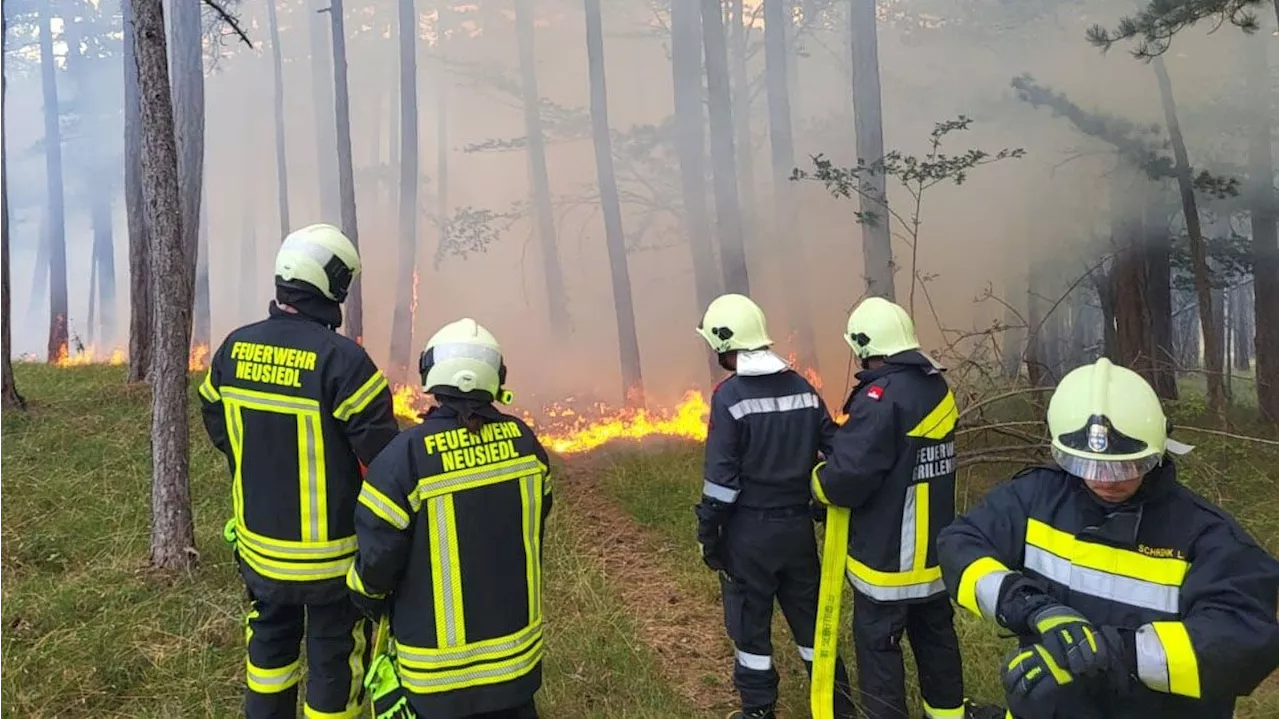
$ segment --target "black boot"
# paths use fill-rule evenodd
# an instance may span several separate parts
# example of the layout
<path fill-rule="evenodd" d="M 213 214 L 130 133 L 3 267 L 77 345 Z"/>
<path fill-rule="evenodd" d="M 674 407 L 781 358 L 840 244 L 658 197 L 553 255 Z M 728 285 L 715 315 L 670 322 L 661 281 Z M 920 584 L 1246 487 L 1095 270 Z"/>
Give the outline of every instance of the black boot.
<path fill-rule="evenodd" d="M 966 698 L 964 705 L 964 713 L 965 719 L 1005 719 L 1010 716 L 1005 708 L 996 705 L 982 704 L 977 704 Z"/>
<path fill-rule="evenodd" d="M 776 719 L 774 709 L 771 705 L 767 707 L 760 707 L 752 709 L 744 709 L 736 710 L 727 715 L 726 719 Z"/>

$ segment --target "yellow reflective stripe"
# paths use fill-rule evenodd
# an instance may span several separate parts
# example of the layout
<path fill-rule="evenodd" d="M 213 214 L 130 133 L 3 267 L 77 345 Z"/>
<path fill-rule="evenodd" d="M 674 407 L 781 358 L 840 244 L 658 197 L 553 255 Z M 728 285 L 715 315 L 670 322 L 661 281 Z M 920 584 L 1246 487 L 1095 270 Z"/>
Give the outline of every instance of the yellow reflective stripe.
<path fill-rule="evenodd" d="M 347 708 L 338 712 L 323 712 L 312 708 L 311 706 L 304 704 L 304 719 L 358 719 L 361 715 L 363 707 L 359 704 Z"/>
<path fill-rule="evenodd" d="M 427 506 L 430 537 L 430 548 L 434 605 L 438 647 L 456 647 L 466 643 L 464 611 L 453 496 L 446 494 L 430 498 Z"/>
<path fill-rule="evenodd" d="M 990 617 L 994 616 L 994 607 L 999 584 L 995 583 L 995 590 L 985 593 L 989 596 L 979 597 L 979 585 L 985 578 L 998 575 L 1001 580 L 1009 571 L 1005 565 L 991 557 L 981 557 L 970 564 L 963 570 L 956 594 L 957 604 L 976 615 Z"/>
<path fill-rule="evenodd" d="M 307 541 L 325 541 L 328 537 L 326 476 L 323 437 L 320 425 L 320 416 L 318 412 L 298 412 L 297 416 L 299 441 L 298 447 L 302 540 Z"/>
<path fill-rule="evenodd" d="M 1036 644 L 1032 646 L 1040 656 L 1044 664 L 1048 669 L 1058 684 L 1069 684 L 1072 680 L 1072 675 L 1060 667 L 1054 660 L 1047 650 L 1041 644 Z"/>
<path fill-rule="evenodd" d="M 1185 625 L 1178 621 L 1170 622 L 1151 622 L 1163 648 L 1167 664 L 1170 693 L 1196 698 L 1200 697 L 1200 682 L 1197 657 Z"/>
<path fill-rule="evenodd" d="M 907 487 L 904 496 L 904 504 L 900 527 L 899 570 L 903 572 L 915 571 L 925 568 L 929 543 L 929 483 L 918 483 Z"/>
<path fill-rule="evenodd" d="M 361 617 L 354 625 L 352 631 L 352 638 L 353 646 L 348 658 L 348 665 L 351 677 L 351 682 L 348 695 L 348 711 L 354 710 L 358 718 L 362 705 L 362 690 L 365 671 L 365 663 L 364 656 L 368 643 L 368 619 Z"/>
<path fill-rule="evenodd" d="M 352 562 L 352 558 L 315 562 L 280 561 L 257 554 L 243 545 L 239 550 L 239 555 L 254 571 L 265 577 L 287 582 L 317 581 L 344 578 Z"/>
<path fill-rule="evenodd" d="M 221 387 L 221 393 L 224 398 L 231 398 L 251 409 L 266 411 L 292 413 L 302 411 L 319 411 L 319 402 L 309 398 L 264 392 L 237 387 Z"/>
<path fill-rule="evenodd" d="M 492 662 L 521 654 L 533 644 L 542 638 L 542 623 L 535 623 L 513 634 L 467 644 L 463 647 L 441 648 L 425 648 L 397 643 L 397 655 L 402 665 L 412 668 L 427 671 L 443 669 L 456 665 L 469 665 L 480 662 Z"/>
<path fill-rule="evenodd" d="M 244 525 L 243 502 L 242 469 L 243 461 L 243 432 L 239 404 L 229 399 L 224 402 L 224 415 L 228 428 L 229 441 L 231 446 L 235 468 L 233 479 L 233 509 L 238 525 Z"/>
<path fill-rule="evenodd" d="M 546 464 L 539 461 L 538 465 L 543 477 L 543 494 L 545 495 L 551 493 L 551 478 L 550 467 Z"/>
<path fill-rule="evenodd" d="M 838 660 L 842 582 L 848 543 L 850 512 L 848 508 L 832 507 L 828 510 L 825 524 L 819 588 L 819 599 L 813 649 L 810 707 L 813 719 L 832 719 L 836 664 Z M 816 485 L 816 469 L 814 479 Z"/>
<path fill-rule="evenodd" d="M 423 672 L 407 667 L 400 661 L 399 673 L 403 686 L 410 691 L 417 693 L 438 693 L 511 681 L 531 672 L 542 658 L 543 646 L 542 640 L 538 639 L 522 654 L 500 662 L 478 665 L 470 665 L 453 669 L 431 672 Z"/>
<path fill-rule="evenodd" d="M 206 374 L 205 378 L 199 386 L 199 394 L 212 404 L 220 400 L 220 395 L 212 383 L 212 367 Z"/>
<path fill-rule="evenodd" d="M 847 564 L 847 570 L 856 577 L 870 584 L 883 587 L 898 587 L 929 583 L 939 580 L 942 575 L 941 567 L 937 566 L 904 572 L 885 572 L 873 569 L 852 557 L 848 557 Z"/>
<path fill-rule="evenodd" d="M 964 719 L 965 715 L 965 709 L 963 706 L 956 708 L 941 708 L 933 707 L 922 700 L 923 707 L 926 719 Z"/>
<path fill-rule="evenodd" d="M 431 476 L 420 479 L 417 490 L 423 500 L 442 493 L 459 491 L 518 478 L 536 472 L 540 471 L 541 464 L 536 456 L 523 456 L 491 464 Z"/>
<path fill-rule="evenodd" d="M 360 387 L 334 409 L 333 416 L 340 421 L 346 421 L 364 410 L 378 394 L 382 390 L 388 386 L 387 380 L 380 370 L 376 370 L 374 374 Z"/>
<path fill-rule="evenodd" d="M 350 557 L 357 549 L 357 538 L 353 536 L 321 542 L 305 542 L 272 538 L 250 531 L 241 520 L 236 526 L 236 536 L 237 544 L 243 544 L 256 553 L 279 559 L 311 561 L 325 559 L 337 559 Z"/>
<path fill-rule="evenodd" d="M 346 572 L 346 586 L 351 590 L 369 598 L 376 599 L 382 598 L 386 594 L 373 593 L 368 589 L 359 575 L 353 562 Z"/>
<path fill-rule="evenodd" d="M 1026 531 L 1026 542 L 1069 561 L 1073 564 L 1107 573 L 1168 586 L 1180 586 L 1189 570 L 1189 562 L 1180 559 L 1151 557 L 1136 552 L 1078 540 L 1073 535 L 1054 528 L 1038 519 L 1029 518 Z"/>
<path fill-rule="evenodd" d="M 366 481 L 362 487 L 357 501 L 396 529 L 403 530 L 410 525 L 410 516 L 392 500 Z"/>
<path fill-rule="evenodd" d="M 822 504 L 830 506 L 831 502 L 826 495 L 819 478 L 819 470 L 827 463 L 824 461 L 818 463 L 811 472 L 811 492 Z"/>
<path fill-rule="evenodd" d="M 300 660 L 296 660 L 288 665 L 278 668 L 264 668 L 255 666 L 246 656 L 246 680 L 250 690 L 259 694 L 274 694 L 282 692 L 297 684 L 301 677 Z"/>
<path fill-rule="evenodd" d="M 946 396 L 911 430 L 906 434 L 909 436 L 937 440 L 943 439 L 953 430 L 958 418 L 958 410 L 953 393 L 948 389 Z"/>
<path fill-rule="evenodd" d="M 522 530 L 525 558 L 528 617 L 531 624 L 540 622 L 541 615 L 538 543 L 541 495 L 537 487 L 537 480 L 540 475 L 531 475 L 520 479 L 520 486 L 522 517 Z"/>

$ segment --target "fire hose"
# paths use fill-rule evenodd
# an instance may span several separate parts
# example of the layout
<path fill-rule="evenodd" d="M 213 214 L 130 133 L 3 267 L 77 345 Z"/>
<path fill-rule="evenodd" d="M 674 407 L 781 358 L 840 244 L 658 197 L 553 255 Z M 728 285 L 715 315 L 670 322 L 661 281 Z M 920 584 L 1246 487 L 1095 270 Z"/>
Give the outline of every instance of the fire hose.
<path fill-rule="evenodd" d="M 833 719 L 836 667 L 839 660 L 838 651 L 841 605 L 850 518 L 850 509 L 842 507 L 827 506 L 821 566 L 818 609 L 816 622 L 810 698 L 811 712 L 814 719 Z"/>

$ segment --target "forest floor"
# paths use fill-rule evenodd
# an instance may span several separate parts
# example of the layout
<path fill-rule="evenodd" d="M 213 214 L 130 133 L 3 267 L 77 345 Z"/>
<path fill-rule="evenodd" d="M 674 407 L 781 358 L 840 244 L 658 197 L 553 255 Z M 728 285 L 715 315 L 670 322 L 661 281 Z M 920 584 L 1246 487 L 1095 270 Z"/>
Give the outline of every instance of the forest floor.
<path fill-rule="evenodd" d="M 149 533 L 149 402 L 145 388 L 125 387 L 123 366 L 59 368 L 19 363 L 16 381 L 31 404 L 29 412 L 6 412 L 0 431 L 0 471 L 9 501 L 0 512 L 0 618 L 3 622 L 0 698 L 4 717 L 237 717 L 241 698 L 244 592 L 220 530 L 230 508 L 225 463 L 204 439 L 192 391 L 192 493 L 200 560 L 196 569 L 182 576 L 157 577 L 146 568 Z M 556 463 L 552 483 L 557 496 L 546 541 L 547 656 L 539 709 L 548 719 L 713 717 L 733 707 L 731 647 L 725 638 L 716 580 L 699 561 L 690 522 L 700 489 L 700 448 L 686 443 L 661 443 L 643 450 L 615 447 Z M 1181 465 L 1183 479 L 1231 512 L 1274 554 L 1277 550 L 1276 451 L 1273 446 L 1244 444 L 1188 434 L 1179 438 L 1199 446 Z M 995 660 L 1009 647 L 991 628 L 960 612 L 957 616 L 969 694 L 985 701 L 999 700 Z M 802 665 L 781 617 L 776 618 L 773 649 L 782 679 L 780 717 L 806 717 L 807 692 Z M 1274 677 L 1238 705 L 1237 718 L 1275 717 L 1280 709 Z M 1001 475 L 990 467 L 963 471 L 961 498 L 976 497 Z M 914 683 L 913 662 L 908 658 L 908 682 Z"/>

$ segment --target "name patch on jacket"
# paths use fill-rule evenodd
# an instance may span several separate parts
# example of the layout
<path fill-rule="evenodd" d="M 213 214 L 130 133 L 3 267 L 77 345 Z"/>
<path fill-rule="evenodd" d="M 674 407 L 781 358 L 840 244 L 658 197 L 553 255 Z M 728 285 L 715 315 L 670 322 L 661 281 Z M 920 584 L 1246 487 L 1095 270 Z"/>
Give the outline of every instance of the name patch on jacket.
<path fill-rule="evenodd" d="M 234 342 L 230 351 L 230 358 L 236 360 L 235 373 L 236 379 L 297 388 L 302 387 L 300 376 L 302 371 L 314 371 L 318 355 L 311 351 L 265 344 L 245 342 Z"/>
<path fill-rule="evenodd" d="M 511 420 L 484 424 L 478 436 L 465 428 L 457 428 L 426 435 L 423 440 L 427 455 L 439 453 L 443 472 L 486 465 L 519 456 L 512 440 L 521 436 L 520 426 Z"/>
<path fill-rule="evenodd" d="M 920 448 L 917 453 L 917 458 L 913 474 L 913 481 L 924 481 L 954 472 L 954 464 L 955 446 L 953 441 Z"/>

